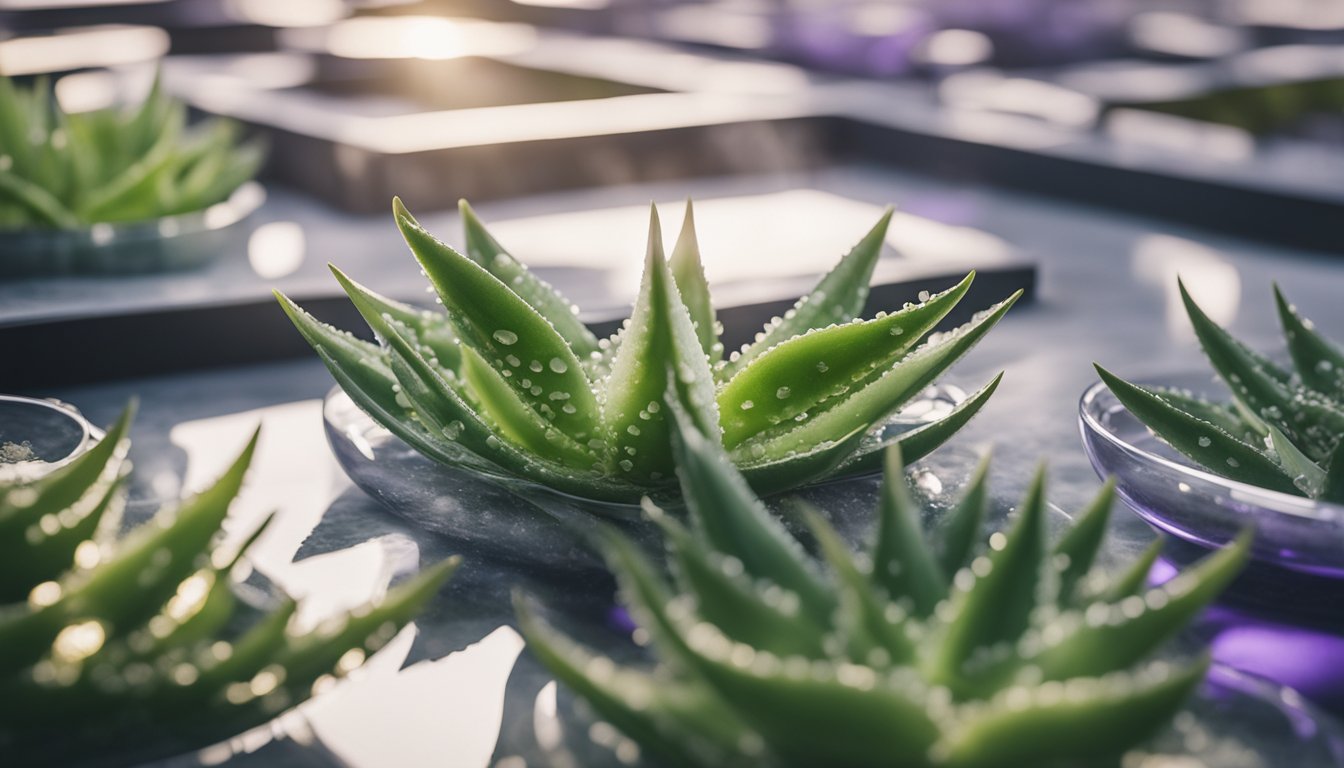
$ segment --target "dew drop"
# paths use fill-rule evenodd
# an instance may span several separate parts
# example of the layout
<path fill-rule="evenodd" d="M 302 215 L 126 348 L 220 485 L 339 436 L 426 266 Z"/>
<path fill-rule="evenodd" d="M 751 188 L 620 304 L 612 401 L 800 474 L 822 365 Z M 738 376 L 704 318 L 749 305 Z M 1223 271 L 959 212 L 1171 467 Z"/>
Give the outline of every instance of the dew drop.
<path fill-rule="evenodd" d="M 777 399 L 787 399 L 791 394 L 791 390 L 788 386 L 784 386 L 777 389 L 776 394 Z"/>
<path fill-rule="evenodd" d="M 741 410 L 746 411 L 752 409 L 754 406 L 754 402 L 750 400 L 744 400 L 740 406 Z"/>
<path fill-rule="evenodd" d="M 508 346 L 515 344 L 518 340 L 517 334 L 509 330 L 501 329 L 494 331 L 493 336 L 494 340 L 503 345 Z"/>
<path fill-rule="evenodd" d="M 549 362 L 549 366 L 552 371 L 558 374 L 562 374 L 567 372 L 568 368 L 567 364 L 559 358 L 552 358 Z"/>

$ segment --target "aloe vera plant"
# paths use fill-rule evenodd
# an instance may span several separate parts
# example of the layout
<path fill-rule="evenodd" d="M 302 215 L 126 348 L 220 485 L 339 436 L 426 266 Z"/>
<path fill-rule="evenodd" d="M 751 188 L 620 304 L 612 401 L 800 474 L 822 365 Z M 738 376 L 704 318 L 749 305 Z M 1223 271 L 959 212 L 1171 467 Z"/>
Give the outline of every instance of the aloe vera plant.
<path fill-rule="evenodd" d="M 236 123 L 218 118 L 188 127 L 185 105 L 165 95 L 157 79 L 146 100 L 131 109 L 111 107 L 88 112 L 67 114 L 55 100 L 45 79 L 27 89 L 0 75 L 0 229 L 77 229 L 97 223 L 138 221 L 201 210 L 224 199 L 255 174 L 263 158 L 259 144 L 240 142 Z"/>
<path fill-rule="evenodd" d="M 657 211 L 652 209 L 642 285 L 630 319 L 611 339 L 598 339 L 577 317 L 577 309 L 508 253 L 462 202 L 466 246 L 464 254 L 437 240 L 396 200 L 395 221 L 447 312 L 425 312 L 380 296 L 333 268 L 337 278 L 382 345 L 367 343 L 319 322 L 279 293 L 285 311 L 356 404 L 395 435 L 432 459 L 500 477 L 518 477 L 584 498 L 628 503 L 675 486 L 664 395 L 671 388 L 679 399 L 693 403 L 697 426 L 723 439 L 731 460 L 761 493 L 775 492 L 839 473 L 871 471 L 878 467 L 884 422 L 979 341 L 1020 296 L 1020 291 L 953 332 L 929 334 L 967 292 L 974 275 L 926 301 L 859 321 L 891 211 L 793 308 L 758 334 L 755 342 L 726 358 L 702 267 L 690 203 L 671 257 L 666 257 Z M 996 377 L 942 419 L 894 438 L 912 459 L 930 452 L 968 421 L 984 404 L 1000 380 Z"/>
<path fill-rule="evenodd" d="M 1120 402 L 1169 445 L 1214 474 L 1272 490 L 1344 504 L 1344 351 L 1314 330 L 1275 286 L 1274 295 L 1292 366 L 1284 367 L 1243 344 L 1210 319 L 1198 306 L 1181 283 L 1181 295 L 1198 340 L 1217 375 L 1227 384 L 1232 396 L 1231 403 L 1217 403 L 1175 389 L 1146 387 L 1128 382 L 1098 365 L 1098 373 Z"/>
<path fill-rule="evenodd" d="M 559 634 L 519 596 L 515 602 L 530 649 L 558 678 L 657 763 L 671 765 L 994 767 L 1086 765 L 1115 758 L 1156 731 L 1174 715 L 1205 674 L 1207 659 L 1184 666 L 1149 658 L 1155 649 L 1178 631 L 1234 577 L 1248 556 L 1246 536 L 1160 587 L 1144 589 L 1156 547 L 1114 579 L 1093 568 L 1112 502 L 1110 483 L 1057 542 L 1047 542 L 1044 474 L 1037 475 L 1009 530 L 990 535 L 987 547 L 976 548 L 988 504 L 984 461 L 964 496 L 935 531 L 922 530 L 921 511 L 907 488 L 898 448 L 889 449 L 874 544 L 863 553 L 853 553 L 817 511 L 800 507 L 822 558 L 814 559 L 753 494 L 716 444 L 683 418 L 677 452 L 680 478 L 691 516 L 689 527 L 645 504 L 665 532 L 673 578 L 670 584 L 639 549 L 615 532 L 607 535 L 605 548 L 625 602 L 660 662 L 651 672 L 614 663 Z"/>
<path fill-rule="evenodd" d="M 8 766 L 127 765 L 207 746 L 264 723 L 305 700 L 337 676 L 349 672 L 396 634 L 438 590 L 457 565 L 448 560 L 391 589 L 383 599 L 326 622 L 315 631 L 298 632 L 289 625 L 297 604 L 287 598 L 264 613 L 239 602 L 231 576 L 265 523 L 235 549 L 212 547 L 252 457 L 256 436 L 214 485 L 118 539 L 115 534 L 125 499 L 128 411 L 101 442 L 73 462 L 35 481 L 0 485 L 0 751 Z"/>

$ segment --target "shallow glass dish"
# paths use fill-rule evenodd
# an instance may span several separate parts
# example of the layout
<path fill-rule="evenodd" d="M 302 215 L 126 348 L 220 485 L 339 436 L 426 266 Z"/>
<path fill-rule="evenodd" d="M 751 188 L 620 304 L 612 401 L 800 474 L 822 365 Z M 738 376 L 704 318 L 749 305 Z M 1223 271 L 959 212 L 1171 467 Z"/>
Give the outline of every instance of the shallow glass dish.
<path fill-rule="evenodd" d="M 247 235 L 247 220 L 264 202 L 266 195 L 260 184 L 249 182 L 236 189 L 226 200 L 199 211 L 138 222 L 100 223 L 77 230 L 0 230 L 0 280 L 42 276 L 135 274 L 186 269 L 204 265 L 223 252 L 241 249 Z"/>
<path fill-rule="evenodd" d="M 0 482 L 26 481 L 38 478 L 72 461 L 103 437 L 103 432 L 89 423 L 74 407 L 60 401 L 5 395 L 0 395 Z"/>
<path fill-rule="evenodd" d="M 1107 387 L 1099 382 L 1087 390 L 1080 401 L 1080 427 L 1086 452 L 1099 475 L 1115 477 L 1119 495 L 1147 522 L 1188 542 L 1207 548 L 1223 546 L 1245 528 L 1255 527 L 1254 556 L 1260 562 L 1333 579 L 1344 578 L 1344 506 L 1281 493 L 1224 478 L 1203 470 L 1160 440 L 1116 399 Z M 1138 384 L 1186 389 L 1214 400 L 1226 401 L 1230 395 L 1206 373 L 1189 373 Z"/>
<path fill-rule="evenodd" d="M 643 518 L 639 505 L 602 502 L 569 496 L 513 476 L 488 474 L 445 465 L 422 455 L 364 414 L 338 386 L 324 400 L 324 429 L 338 463 L 356 485 L 387 508 L 425 529 L 443 535 L 488 556 L 548 569 L 583 570 L 602 568 L 602 562 L 585 540 L 595 529 L 596 520 L 617 526 L 652 553 L 662 546 L 657 528 Z M 853 541 L 867 533 L 876 507 L 877 479 L 872 475 L 825 481 L 798 492 L 826 513 L 843 537 Z M 968 450 L 950 451 L 945 447 L 918 464 L 927 475 L 923 485 L 940 492 L 945 485 L 955 487 L 974 470 L 978 457 Z M 956 387 L 938 387 L 911 403 L 887 425 L 889 430 L 909 429 L 940 417 L 966 394 Z M 788 517 L 800 533 L 806 527 Z"/>

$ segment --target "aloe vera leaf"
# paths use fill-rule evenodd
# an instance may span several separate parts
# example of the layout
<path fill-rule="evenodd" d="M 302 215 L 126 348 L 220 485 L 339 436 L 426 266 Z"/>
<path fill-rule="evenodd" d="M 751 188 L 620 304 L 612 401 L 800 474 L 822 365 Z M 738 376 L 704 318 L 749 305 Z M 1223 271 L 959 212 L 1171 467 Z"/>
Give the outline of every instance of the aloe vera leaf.
<path fill-rule="evenodd" d="M 680 524 L 663 515 L 656 518 L 664 532 L 678 585 L 682 592 L 695 596 L 697 613 L 733 639 L 782 656 L 798 654 L 811 657 L 823 654 L 824 628 L 798 613 L 797 608 L 763 599 L 760 590 L 741 569 L 740 560 L 705 550 Z"/>
<path fill-rule="evenodd" d="M 564 338 L 579 359 L 584 360 L 599 350 L 598 338 L 578 318 L 578 308 L 546 282 L 540 279 L 505 249 L 488 231 L 466 200 L 459 200 L 459 209 L 464 225 L 466 255 L 501 281 L 551 323 L 559 335 Z"/>
<path fill-rule="evenodd" d="M 1169 721 L 1180 709 L 1205 676 L 1209 662 L 1204 659 L 1183 669 L 1174 669 L 1166 662 L 1153 662 L 1140 671 L 1119 677 L 1075 680 L 1036 689 L 1010 689 L 987 708 L 977 710 L 933 749 L 939 765 L 948 768 L 1000 768 L 1018 765 L 1071 764 L 1112 757 L 1143 741 Z"/>
<path fill-rule="evenodd" d="M 692 633 L 676 628 L 695 670 L 758 731 L 786 765 L 885 765 L 892 755 L 908 756 L 910 766 L 925 766 L 924 755 L 938 737 L 938 728 L 927 710 L 927 702 L 909 693 L 909 686 L 886 684 L 883 674 L 865 666 L 814 659 L 800 676 L 783 674 L 787 662 L 731 641 L 703 623 Z M 752 654 L 753 663 L 743 664 L 744 650 Z"/>
<path fill-rule="evenodd" d="M 712 365 L 716 365 L 722 360 L 724 348 L 719 339 L 719 326 L 704 271 L 694 221 L 693 204 L 688 198 L 681 229 L 669 260 L 669 266 L 684 304 L 687 308 L 702 350 Z"/>
<path fill-rule="evenodd" d="M 1256 418 L 1252 421 L 1253 414 L 1243 414 L 1236 403 L 1231 407 L 1196 396 L 1188 392 L 1166 387 L 1154 387 L 1149 390 L 1157 394 L 1170 405 L 1195 417 L 1218 426 L 1226 432 L 1246 442 L 1255 442 L 1253 435 L 1263 434 L 1263 427 Z"/>
<path fill-rule="evenodd" d="M 878 515 L 877 533 L 872 553 L 872 580 L 891 596 L 910 599 L 915 616 L 928 616 L 937 604 L 946 597 L 948 584 L 931 549 L 926 545 L 922 526 L 920 509 L 911 496 L 906 484 L 904 466 L 899 446 L 887 449 Z"/>
<path fill-rule="evenodd" d="M 1323 501 L 1334 503 L 1344 503 L 1344 441 L 1341 441 L 1335 448 L 1326 463 L 1326 473 L 1323 479 L 1318 498 Z"/>
<path fill-rule="evenodd" d="M 580 695 L 605 720 L 667 764 L 692 768 L 710 764 L 719 764 L 742 736 L 745 729 L 736 715 L 701 685 L 660 679 L 617 665 L 578 646 L 537 616 L 525 599 L 515 593 L 514 605 L 520 628 L 530 650 L 560 681 Z M 688 713 L 697 725 L 693 732 L 716 742 L 719 749 L 686 738 L 677 717 L 668 711 L 669 705 L 680 699 L 694 706 L 676 706 L 676 711 Z"/>
<path fill-rule="evenodd" d="M 943 338 L 927 342 L 861 388 L 846 395 L 795 428 L 783 428 L 778 434 L 762 433 L 760 442 L 767 457 L 779 457 L 830 440 L 835 440 L 857 429 L 867 430 L 886 418 L 912 397 L 920 392 L 971 349 L 1002 317 L 1022 294 L 1020 290 L 977 319 Z"/>
<path fill-rule="evenodd" d="M 25 93 L 18 90 L 11 79 L 7 77 L 0 77 L 0 147 L 4 148 L 4 154 L 10 158 L 10 167 L 18 174 L 25 176 L 30 166 L 32 146 L 30 129 L 25 118 L 30 112 Z"/>
<path fill-rule="evenodd" d="M 124 476 L 114 473 L 106 481 L 95 484 L 85 496 L 59 514 L 44 518 L 40 523 L 30 526 L 12 547 L 3 548 L 4 558 L 0 560 L 0 603 L 22 600 L 39 584 L 60 579 L 63 574 L 73 568 L 77 549 L 88 542 L 88 546 L 97 547 L 91 540 L 105 514 L 111 509 L 113 515 L 119 515 L 124 501 Z"/>
<path fill-rule="evenodd" d="M 141 526 L 121 543 L 114 555 L 92 571 L 73 573 L 61 583 L 58 599 L 0 619 L 0 642 L 7 652 L 0 660 L 0 676 L 33 662 L 43 654 L 68 620 L 98 619 L 107 638 L 117 638 L 148 617 L 173 594 L 179 582 L 196 568 L 194 562 L 218 531 L 232 500 L 237 494 L 256 445 L 256 433 L 233 464 L 211 487 L 185 501 L 177 511 L 159 513 L 174 522 L 167 526 Z"/>
<path fill-rule="evenodd" d="M 988 512 L 989 500 L 987 485 L 991 456 L 987 451 L 979 462 L 959 501 L 946 516 L 938 532 L 935 548 L 945 584 L 949 583 L 957 571 L 968 564 Z"/>
<path fill-rule="evenodd" d="M 1096 364 L 1097 372 L 1117 399 L 1138 419 L 1174 448 L 1216 474 L 1253 485 L 1297 495 L 1303 495 L 1277 464 L 1258 449 L 1245 443 L 1213 424 L 1180 410 L 1163 399 L 1159 393 L 1123 380 Z"/>
<path fill-rule="evenodd" d="M 915 643 L 906 632 L 907 626 L 900 616 L 890 611 L 891 603 L 879 596 L 872 574 L 861 571 L 848 547 L 822 515 L 805 502 L 796 499 L 795 504 L 801 509 L 803 516 L 835 578 L 839 599 L 835 622 L 847 640 L 849 658 L 857 663 L 879 668 L 910 661 L 916 653 Z"/>
<path fill-rule="evenodd" d="M 1336 435 L 1344 434 L 1344 412 L 1319 395 L 1294 391 L 1287 380 L 1288 374 L 1240 343 L 1205 315 L 1181 284 L 1181 295 L 1193 327 L 1206 355 L 1219 375 L 1227 381 L 1235 398 L 1260 419 L 1275 426 L 1313 457 L 1322 458 L 1332 446 Z"/>
<path fill-rule="evenodd" d="M 894 437 L 877 440 L 870 445 L 866 445 L 840 465 L 839 472 L 847 474 L 857 474 L 878 471 L 881 467 L 883 451 L 892 445 L 899 445 L 904 460 L 910 465 L 931 453 L 962 429 L 988 401 L 1004 376 L 1001 371 L 990 382 L 957 405 L 944 417 L 936 421 L 901 433 Z"/>
<path fill-rule="evenodd" d="M 724 454 L 722 448 L 703 435 L 679 406 L 670 403 L 675 427 L 673 444 L 682 492 L 696 529 L 715 550 L 738 559 L 752 578 L 765 579 L 797 595 L 804 609 L 817 619 L 825 619 L 834 605 L 834 598 L 797 541 L 767 510 Z"/>
<path fill-rule="evenodd" d="M 574 352 L 550 322 L 491 273 L 439 241 L 409 218 L 399 199 L 394 199 L 394 216 L 408 245 L 438 292 L 456 330 L 507 379 L 520 399 L 563 433 L 582 441 L 598 432 L 598 402 Z M 531 387 L 522 387 L 522 377 L 532 381 Z"/>
<path fill-rule="evenodd" d="M 755 458 L 755 450 L 744 451 L 742 446 L 731 454 L 731 460 L 735 462 L 750 486 L 757 493 L 767 496 L 803 486 L 839 473 L 868 437 L 864 430 L 856 430 L 840 439 L 830 441 L 788 454 L 781 458 Z M 763 447 L 759 454 L 765 455 Z"/>
<path fill-rule="evenodd" d="M 1278 285 L 1274 283 L 1273 290 L 1277 309 L 1294 367 L 1307 387 L 1338 400 L 1344 399 L 1344 351 L 1317 333 L 1309 322 L 1300 316 L 1283 295 Z"/>
<path fill-rule="evenodd" d="M 355 281 L 334 265 L 328 267 L 367 322 L 371 317 L 380 319 L 385 315 L 414 331 L 414 342 L 429 349 L 430 356 L 440 369 L 454 370 L 458 368 L 461 354 L 459 340 L 452 328 L 446 315 L 416 308 L 383 296 Z M 379 332 L 371 321 L 370 327 Z"/>
<path fill-rule="evenodd" d="M 170 115 L 159 128 L 155 142 L 142 157 L 115 176 L 88 193 L 82 201 L 78 213 L 83 219 L 91 221 L 109 221 L 152 217 L 157 209 L 158 200 L 155 194 L 156 175 L 173 160 L 185 120 L 185 106 L 179 104 L 171 111 Z"/>
<path fill-rule="evenodd" d="M 512 440 L 526 451 L 550 458 L 577 469 L 589 470 L 596 464 L 600 465 L 598 457 L 586 448 L 553 427 L 521 400 L 496 369 L 483 359 L 473 346 L 462 346 L 462 372 L 478 402 L 502 435 Z"/>
<path fill-rule="evenodd" d="M 1065 562 L 1059 573 L 1058 601 L 1062 604 L 1071 600 L 1079 583 L 1089 572 L 1105 535 L 1114 501 L 1116 483 L 1113 477 L 1108 479 L 1091 502 L 1079 515 L 1055 547 L 1054 554 L 1065 558 Z"/>
<path fill-rule="evenodd" d="M 1196 566 L 1141 596 L 1131 596 L 1111 604 L 1095 604 L 1087 609 L 1096 616 L 1076 617 L 1071 631 L 1061 632 L 1059 642 L 1049 643 L 1030 660 L 1048 681 L 1106 673 L 1135 663 L 1188 624 L 1200 610 L 1213 601 L 1241 570 L 1249 556 L 1251 536 L 1244 533 L 1233 543 L 1207 557 Z"/>
<path fill-rule="evenodd" d="M 720 373 L 721 380 L 731 380 L 739 370 L 773 346 L 810 330 L 846 322 L 862 313 L 869 291 L 869 285 L 879 257 L 893 211 L 889 206 L 863 239 L 824 276 L 809 294 L 801 298 L 779 322 L 767 325 L 756 341 L 731 358 Z"/>
<path fill-rule="evenodd" d="M 957 689 L 961 688 L 966 672 L 964 665 L 976 650 L 1017 636 L 1026 628 L 1030 614 L 1037 603 L 1037 592 L 1046 548 L 1044 487 L 1045 475 L 1042 468 L 1037 473 L 1018 512 L 1017 520 L 1007 534 L 991 537 L 990 550 L 982 562 L 978 557 L 968 570 L 959 572 L 949 598 L 949 610 L 944 614 L 940 611 L 941 635 L 925 662 L 926 673 L 932 681 Z"/>
<path fill-rule="evenodd" d="M 1303 492 L 1310 496 L 1318 495 L 1326 474 L 1324 470 L 1309 458 L 1278 429 L 1272 425 L 1266 424 L 1270 439 L 1280 467 L 1285 474 L 1293 478 L 1294 484 Z"/>
<path fill-rule="evenodd" d="M 663 406 L 672 396 L 684 407 L 698 430 L 717 435 L 718 419 L 714 404 L 714 383 L 708 360 L 698 346 L 691 321 L 663 255 L 661 231 L 656 210 L 651 208 L 648 247 L 640 292 L 606 385 L 602 419 L 611 436 L 617 473 L 643 483 L 661 481 L 672 468 L 671 423 Z"/>
<path fill-rule="evenodd" d="M 958 304 L 975 277 L 972 271 L 959 284 L 921 304 L 872 320 L 817 329 L 784 341 L 766 351 L 740 370 L 719 392 L 718 401 L 723 420 L 725 446 L 730 449 L 770 427 L 785 423 L 829 400 L 844 397 L 877 370 L 894 364 Z"/>
<path fill-rule="evenodd" d="M 464 396 L 421 352 L 413 333 L 394 313 L 381 311 L 387 307 L 370 291 L 333 268 L 334 272 L 361 315 L 388 347 L 393 379 L 385 388 L 377 375 L 369 376 L 365 362 L 366 348 L 338 348 L 332 358 L 356 390 L 374 390 L 363 394 L 362 399 L 373 400 L 372 410 L 357 400 L 363 409 L 392 432 L 413 445 L 427 443 L 432 445 L 427 454 L 447 463 L 462 458 L 453 444 L 458 444 L 489 462 L 520 469 L 532 463 L 526 452 L 504 442 Z M 307 318 L 308 325 L 314 328 L 314 333 L 339 334 Z M 419 426 L 404 415 L 408 409 L 414 409 L 420 421 Z M 354 392 L 338 377 L 346 391 L 354 397 Z M 373 379 L 366 384 L 360 384 L 361 379 Z M 398 388 L 404 400 L 398 399 Z"/>
<path fill-rule="evenodd" d="M 0 169 L 0 198 L 26 210 L 40 222 L 45 225 L 64 229 L 76 229 L 80 227 L 80 218 L 49 191 L 12 171 Z"/>
<path fill-rule="evenodd" d="M 1096 599 L 1106 602 L 1118 602 L 1129 596 L 1138 594 L 1145 588 L 1148 577 L 1163 548 L 1163 541 L 1159 539 L 1153 542 L 1127 567 L 1123 573 L 1106 586 Z"/>
<path fill-rule="evenodd" d="M 153 619 L 136 632 L 142 633 L 143 645 L 136 642 L 133 634 L 123 639 L 122 644 L 132 658 L 160 658 L 173 649 L 181 649 L 209 640 L 231 619 L 238 601 L 233 591 L 230 574 L 252 546 L 269 527 L 275 517 L 274 513 L 264 519 L 235 550 L 232 556 L 225 559 L 221 550 L 211 554 L 212 565 L 197 572 L 180 584 L 174 597 L 168 601 L 158 615 L 169 622 L 171 628 L 166 634 L 152 630 Z M 208 583 L 204 597 L 193 597 L 200 584 L 189 584 L 194 578 Z"/>
<path fill-rule="evenodd" d="M 409 369 L 399 378 L 388 368 L 381 349 L 315 320 L 281 293 L 276 292 L 284 310 L 313 347 L 340 386 L 364 412 L 403 441 L 434 460 L 450 465 L 470 460 L 480 469 L 503 473 L 504 466 L 527 472 L 563 491 L 599 499 L 627 501 L 638 496 L 636 489 L 609 482 L 589 480 L 521 451 L 506 441 L 493 436 L 493 431 L 462 398 L 396 329 L 396 324 L 377 319 L 388 334 L 385 338 L 400 350 L 393 359 Z M 407 416 L 407 406 L 397 401 L 396 386 L 403 386 L 406 397 L 420 401 L 423 418 L 438 425 L 434 434 Z M 468 455 L 459 444 L 473 451 Z"/>
<path fill-rule="evenodd" d="M 0 487 L 0 539 L 9 539 L 19 536 L 15 531 L 19 527 L 35 523 L 43 516 L 55 514 L 74 504 L 101 479 L 109 479 L 121 472 L 129 446 L 127 435 L 137 406 L 131 402 L 99 442 L 70 463 L 31 483 Z M 23 504 L 17 503 L 22 495 Z"/>

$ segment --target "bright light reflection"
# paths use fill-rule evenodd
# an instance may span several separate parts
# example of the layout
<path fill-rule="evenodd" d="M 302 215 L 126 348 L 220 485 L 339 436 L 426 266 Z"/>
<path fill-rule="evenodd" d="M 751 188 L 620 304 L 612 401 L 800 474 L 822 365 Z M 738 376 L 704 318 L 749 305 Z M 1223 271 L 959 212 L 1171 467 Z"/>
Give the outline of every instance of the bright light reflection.
<path fill-rule="evenodd" d="M 1196 16 L 1181 13 L 1156 11 L 1137 14 L 1130 22 L 1130 38 L 1140 47 L 1160 53 L 1200 58 L 1210 58 L 1227 55 L 1234 52 L 1243 44 L 1243 34 L 1235 29 L 1210 23 Z"/>
<path fill-rule="evenodd" d="M 290 27 L 311 26 L 331 23 L 344 17 L 347 12 L 345 5 L 341 0 L 285 0 L 281 3 L 274 0 L 226 0 L 225 8 L 237 18 L 258 24 L 275 27 Z"/>
<path fill-rule="evenodd" d="M 1220 252 L 1194 241 L 1162 234 L 1150 234 L 1139 238 L 1132 255 L 1132 270 L 1136 277 L 1163 290 L 1165 295 L 1165 316 L 1168 332 L 1172 338 L 1183 340 L 1193 339 L 1194 335 L 1177 286 L 1177 276 L 1181 278 L 1192 297 L 1212 320 L 1220 325 L 1228 325 L 1236 319 L 1240 303 L 1241 281 L 1236 267 Z"/>
<path fill-rule="evenodd" d="M 951 67 L 968 66 L 985 62 L 993 53 L 993 44 L 989 37 L 977 31 L 958 29 L 946 29 L 931 35 L 922 46 L 921 57 L 928 64 Z"/>
<path fill-rule="evenodd" d="M 302 710 L 324 745 L 351 768 L 378 768 L 392 764 L 401 768 L 441 768 L 446 764 L 468 768 L 487 768 L 494 752 L 502 724 L 505 687 L 524 642 L 521 636 L 508 626 L 500 626 L 475 644 L 437 660 L 420 662 L 401 670 L 414 639 L 414 631 L 404 631 L 361 669 L 357 676 L 304 706 Z"/>
<path fill-rule="evenodd" d="M 774 193 L 708 199 L 695 201 L 696 227 L 707 277 L 714 284 L 760 281 L 764 269 L 772 278 L 821 274 L 877 221 L 881 207 L 819 190 L 798 189 Z M 628 294 L 638 285 L 647 235 L 647 206 L 619 207 L 492 222 L 492 230 L 524 262 L 539 266 L 587 267 L 606 273 L 610 285 L 619 293 Z M 949 225 L 897 211 L 889 229 L 887 242 L 899 253 L 914 260 L 933 261 L 948 257 L 996 259 L 1010 251 L 1005 241 L 975 229 Z M 684 200 L 660 202 L 659 209 L 668 249 L 672 246 L 683 215 Z M 583 233 L 597 231 L 607 234 L 597 243 Z"/>
<path fill-rule="evenodd" d="M 152 27 L 107 25 L 66 30 L 51 36 L 22 37 L 0 41 L 0 71 L 9 76 L 27 75 L 78 69 L 87 67 L 110 66 L 142 62 L 161 57 L 168 52 L 169 38 L 165 31 Z"/>
<path fill-rule="evenodd" d="M 1223 163 L 1239 163 L 1248 159 L 1255 153 L 1255 139 L 1249 132 L 1234 126 L 1213 123 L 1138 109 L 1115 109 L 1108 114 L 1103 126 L 1103 132 L 1123 147 L 1154 149 L 1193 160 L 1217 161 Z"/>
<path fill-rule="evenodd" d="M 498 56 L 524 52 L 535 44 L 537 31 L 531 26 L 423 16 L 402 16 L 398 17 L 362 17 L 345 20 L 320 31 L 297 30 L 285 37 L 286 41 L 308 48 L 322 48 L 335 55 L 351 58 L 414 58 L 434 60 L 473 55 L 480 56 Z"/>
<path fill-rule="evenodd" d="M 1033 116 L 1059 125 L 1086 126 L 1094 122 L 1099 108 L 1095 99 L 1083 93 L 1061 86 L 1034 79 L 1004 76 L 990 70 L 977 70 L 948 77 L 939 85 L 939 95 L 945 102 L 954 107 Z"/>
<path fill-rule="evenodd" d="M 264 224 L 256 228 L 249 238 L 247 251 L 249 263 L 256 274 L 264 279 L 275 279 L 294 273 L 303 265 L 306 251 L 306 240 L 302 225 L 292 221 L 279 221 Z"/>
<path fill-rule="evenodd" d="M 179 423 L 170 430 L 170 441 L 188 455 L 183 488 L 190 492 L 209 486 L 231 462 L 259 423 L 264 427 L 243 491 L 230 508 L 226 546 L 235 545 L 273 511 L 281 511 L 265 534 L 249 551 L 249 558 L 270 576 L 283 583 L 281 572 L 297 566 L 290 565 L 294 554 L 335 497 L 349 485 L 331 457 L 321 429 L 321 400 L 306 400 Z"/>

